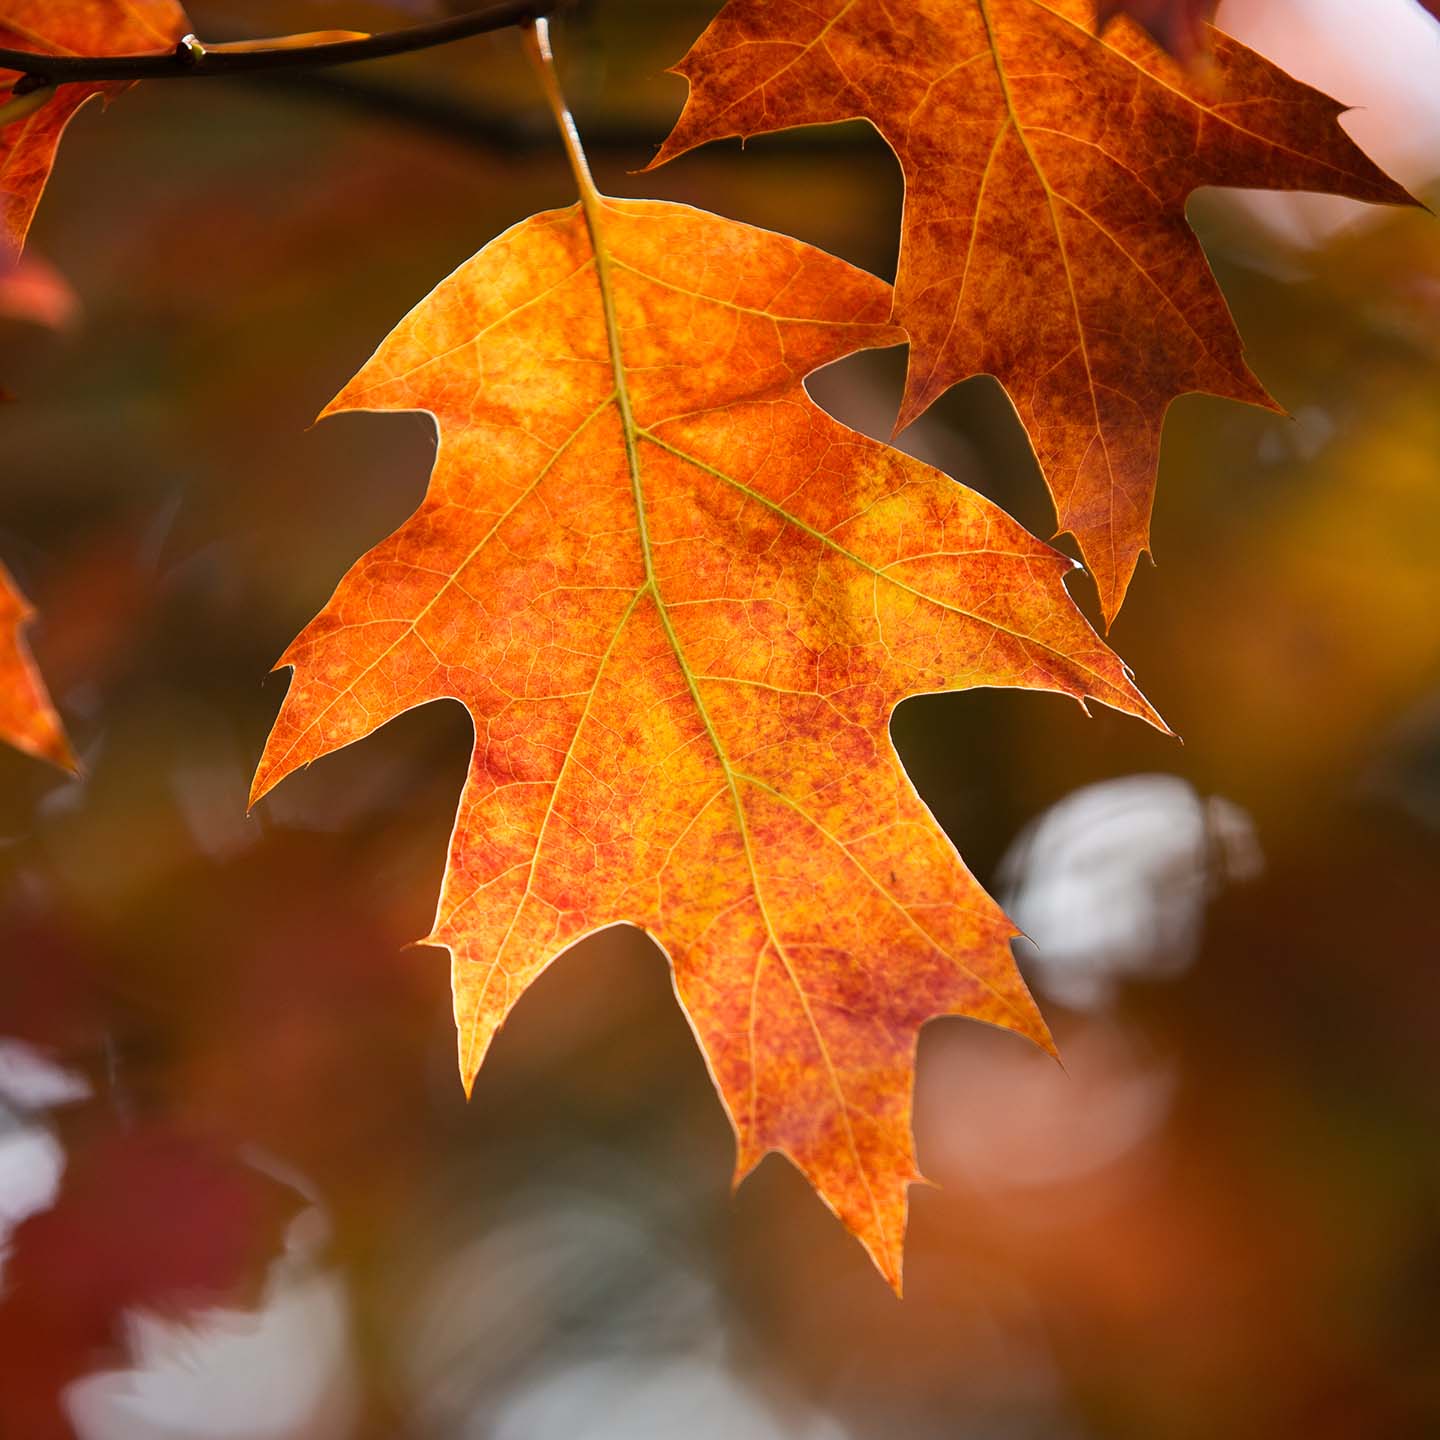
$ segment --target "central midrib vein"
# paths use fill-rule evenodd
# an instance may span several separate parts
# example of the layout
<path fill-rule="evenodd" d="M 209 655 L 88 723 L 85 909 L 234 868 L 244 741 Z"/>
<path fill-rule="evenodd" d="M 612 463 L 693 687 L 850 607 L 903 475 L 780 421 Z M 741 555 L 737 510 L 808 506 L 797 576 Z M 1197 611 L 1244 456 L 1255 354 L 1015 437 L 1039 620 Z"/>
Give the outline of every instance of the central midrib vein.
<path fill-rule="evenodd" d="M 559 88 L 549 50 L 547 21 L 537 19 L 527 37 L 528 47 L 558 125 L 577 184 L 581 208 L 593 253 L 614 385 L 613 399 L 620 417 L 645 580 L 639 593 L 649 592 L 696 711 L 722 769 L 734 809 L 756 903 L 770 943 L 797 996 L 827 1071 L 855 1168 L 866 1193 L 882 1247 L 889 1248 L 889 1236 L 856 1140 L 844 1091 L 806 993 L 767 910 L 735 772 L 687 660 L 658 585 L 649 534 L 638 442 L 640 433 L 633 414 L 622 352 L 609 255 L 601 218 L 606 205 L 591 176 L 579 136 Z M 755 1129 L 753 1090 L 755 1057 L 752 1045 L 750 1060 L 752 1074 L 751 1139 Z M 756 956 L 757 973 L 764 956 Z"/>
<path fill-rule="evenodd" d="M 1008 118 L 1043 191 L 1052 228 L 1064 271 L 1077 339 L 1086 373 L 1095 424 L 1095 438 L 1099 441 L 1107 472 L 1112 482 L 1110 495 L 1112 563 L 1114 558 L 1113 518 L 1114 506 L 1114 472 L 1100 415 L 1098 398 L 1078 296 L 1056 204 L 1056 194 L 1032 147 L 1014 100 L 1000 46 L 999 38 L 987 0 L 975 0 L 990 47 L 1001 94 Z"/>

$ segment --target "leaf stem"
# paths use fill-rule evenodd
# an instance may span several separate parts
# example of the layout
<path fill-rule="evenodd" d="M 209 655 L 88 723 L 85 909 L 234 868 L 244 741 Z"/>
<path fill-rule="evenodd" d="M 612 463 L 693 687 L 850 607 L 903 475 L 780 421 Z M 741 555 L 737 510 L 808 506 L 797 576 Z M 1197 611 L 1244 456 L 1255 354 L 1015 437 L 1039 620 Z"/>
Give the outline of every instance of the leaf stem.
<path fill-rule="evenodd" d="M 597 208 L 600 199 L 576 125 L 559 84 L 549 39 L 548 20 L 538 15 L 523 25 L 524 44 L 562 138 L 568 159 L 577 184 L 584 213 L 592 231 L 596 228 Z"/>
<path fill-rule="evenodd" d="M 546 18 L 538 17 L 523 28 L 524 44 L 559 130 L 574 177 L 594 259 L 614 383 L 614 399 L 619 412 L 636 507 L 638 528 L 648 584 L 653 588 L 654 578 L 638 452 L 638 429 L 633 416 L 621 346 L 610 261 L 602 224 L 603 199 L 593 179 L 578 131 L 557 79 Z"/>
<path fill-rule="evenodd" d="M 369 36 L 325 43 L 295 43 L 297 37 L 283 38 L 256 49 L 208 49 L 188 35 L 173 50 L 160 53 L 107 56 L 60 55 L 0 48 L 0 69 L 20 72 L 20 93 L 41 83 L 52 85 L 81 82 L 198 78 L 355 63 L 430 48 L 484 33 L 534 22 L 570 0 L 494 0 L 464 14 Z"/>
<path fill-rule="evenodd" d="M 685 668 L 656 581 L 639 456 L 639 429 L 634 418 L 622 350 L 610 259 L 602 225 L 603 199 L 594 182 L 579 134 L 559 85 L 550 44 L 547 19 L 538 18 L 523 29 L 525 46 L 561 134 L 579 193 L 580 204 L 592 250 L 614 383 L 613 398 L 619 414 L 636 514 L 637 530 L 646 580 L 681 664 Z"/>

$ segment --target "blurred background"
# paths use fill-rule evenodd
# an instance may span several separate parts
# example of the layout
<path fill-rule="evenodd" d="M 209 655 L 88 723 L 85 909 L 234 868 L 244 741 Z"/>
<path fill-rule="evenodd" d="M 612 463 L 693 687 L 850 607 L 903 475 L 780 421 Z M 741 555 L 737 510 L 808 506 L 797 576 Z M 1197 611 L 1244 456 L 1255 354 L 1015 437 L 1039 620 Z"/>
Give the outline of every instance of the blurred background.
<path fill-rule="evenodd" d="M 1189 396 L 1166 428 L 1154 550 L 1111 637 L 1185 745 L 1109 713 L 1030 693 L 981 691 L 905 702 L 892 732 L 915 784 L 976 871 L 1034 938 L 1020 957 L 1061 1042 L 1063 1070 L 1013 1036 L 955 1020 L 930 1025 L 921 1044 L 916 1130 L 929 1188 L 915 1190 L 902 1303 L 792 1170 L 774 1156 L 731 1197 L 732 1137 L 654 948 L 618 929 L 585 942 L 546 973 L 496 1043 L 468 1106 L 455 1076 L 445 953 L 404 947 L 429 927 L 471 734 L 459 705 L 430 705 L 288 782 L 246 818 L 246 786 L 286 682 L 269 667 L 356 556 L 402 521 L 422 498 L 435 440 L 424 416 L 313 418 L 399 317 L 440 278 L 506 226 L 573 193 L 512 33 L 323 77 L 150 85 L 74 123 L 31 242 L 74 292 L 37 319 L 0 320 L 3 446 L 0 554 L 41 611 L 32 642 L 89 775 L 79 783 L 7 750 L 0 774 L 0 1437 L 242 1440 L 614 1440 L 618 1437 L 1024 1440 L 1440 1435 L 1440 884 L 1440 224 L 1316 197 L 1201 193 L 1190 206 L 1260 373 L 1290 418 Z M 602 188 L 684 200 L 797 236 L 892 275 L 901 185 L 889 151 L 862 125 L 711 147 L 640 178 L 685 89 L 665 72 L 709 19 L 714 0 L 595 0 L 556 31 L 566 82 Z M 1401 180 L 1440 202 L 1440 29 L 1415 0 L 1226 0 L 1221 24 L 1357 107 L 1346 125 Z M 953 390 L 901 442 L 1048 535 L 1054 519 L 1020 428 L 993 381 Z M 422 4 L 194 3 L 203 37 L 400 24 Z M 847 360 L 811 382 L 821 402 L 853 426 L 888 437 L 904 358 L 893 351 Z"/>

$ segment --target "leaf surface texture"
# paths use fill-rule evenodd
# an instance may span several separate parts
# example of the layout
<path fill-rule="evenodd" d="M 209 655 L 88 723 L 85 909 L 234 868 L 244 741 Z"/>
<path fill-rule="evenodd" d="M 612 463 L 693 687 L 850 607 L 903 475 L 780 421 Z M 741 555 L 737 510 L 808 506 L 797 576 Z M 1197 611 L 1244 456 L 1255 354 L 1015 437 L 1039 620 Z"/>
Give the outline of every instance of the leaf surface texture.
<path fill-rule="evenodd" d="M 803 376 L 855 350 L 898 343 L 886 284 L 800 242 L 671 203 L 598 200 L 600 260 L 578 208 L 536 215 L 489 244 L 408 315 L 327 410 L 430 411 L 442 440 L 424 504 L 400 529 L 362 558 L 280 661 L 295 674 L 254 780 L 257 798 L 287 774 L 430 699 L 457 697 L 472 715 L 476 737 L 430 943 L 450 948 L 460 1067 L 468 1091 L 496 1031 L 537 975 L 581 936 L 619 921 L 642 927 L 657 940 L 737 1133 L 739 1176 L 772 1149 L 789 1155 L 897 1285 L 907 1186 L 916 1176 L 909 1125 L 917 1030 L 932 1015 L 968 1014 L 1051 1044 L 1009 953 L 1013 926 L 974 881 L 906 778 L 886 728 L 905 695 L 986 685 L 1058 691 L 1160 722 L 1063 588 L 1071 563 L 949 477 L 837 423 L 807 397 Z"/>
<path fill-rule="evenodd" d="M 692 87 L 684 111 L 654 164 L 716 138 L 857 118 L 870 120 L 899 157 L 906 189 L 893 317 L 911 336 L 909 369 L 897 429 L 909 424 L 953 384 L 977 373 L 993 374 L 1004 385 L 1031 439 L 1064 531 L 1074 533 L 1097 585 L 1107 624 L 1118 611 L 1149 532 L 1163 418 L 1173 398 L 1194 390 L 1263 405 L 1273 404 L 1244 361 L 1241 340 L 1184 211 L 1191 191 L 1210 185 L 1321 191 L 1400 204 L 1410 197 L 1357 149 L 1337 122 L 1344 107 L 1216 31 L 1210 63 L 1194 72 L 1175 62 L 1128 22 L 1096 34 L 1094 0 L 730 0 L 678 67 Z"/>

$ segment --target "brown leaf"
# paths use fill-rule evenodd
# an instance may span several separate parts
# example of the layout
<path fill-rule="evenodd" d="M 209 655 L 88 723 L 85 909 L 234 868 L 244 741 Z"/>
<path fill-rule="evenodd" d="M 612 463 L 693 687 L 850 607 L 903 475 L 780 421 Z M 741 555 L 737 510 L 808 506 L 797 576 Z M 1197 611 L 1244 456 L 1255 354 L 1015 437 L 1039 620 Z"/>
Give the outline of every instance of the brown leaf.
<path fill-rule="evenodd" d="M 1344 107 L 1216 31 L 1211 66 L 1189 73 L 1128 25 L 1094 34 L 1092 0 L 789 0 L 731 0 L 677 68 L 691 83 L 689 100 L 655 165 L 713 139 L 860 117 L 871 121 L 895 151 L 905 175 L 906 193 L 894 317 L 912 339 L 909 370 L 897 428 L 905 427 L 956 382 L 983 372 L 1001 379 L 1030 435 L 1065 531 L 1074 533 L 1098 587 L 1106 623 L 1118 612 L 1140 554 L 1147 549 L 1162 422 L 1172 399 L 1193 390 L 1274 407 L 1244 361 L 1240 338 L 1184 212 L 1189 193 L 1206 185 L 1326 191 L 1377 202 L 1406 203 L 1411 198 L 1361 153 L 1336 122 Z"/>

